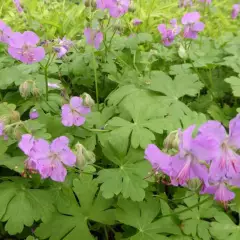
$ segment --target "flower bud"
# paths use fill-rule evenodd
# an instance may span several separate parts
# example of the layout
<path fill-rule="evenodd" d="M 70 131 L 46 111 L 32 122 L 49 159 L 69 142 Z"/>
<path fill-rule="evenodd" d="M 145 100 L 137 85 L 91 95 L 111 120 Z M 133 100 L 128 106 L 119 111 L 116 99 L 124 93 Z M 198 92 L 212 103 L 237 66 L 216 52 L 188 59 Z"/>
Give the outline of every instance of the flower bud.
<path fill-rule="evenodd" d="M 95 162 L 95 154 L 93 152 L 86 150 L 84 146 L 82 144 L 78 143 L 75 146 L 76 152 L 75 150 L 76 157 L 77 155 L 77 160 L 76 164 L 78 168 L 82 169 L 87 165 Z"/>
<path fill-rule="evenodd" d="M 181 58 L 186 60 L 188 57 L 188 55 L 186 49 L 182 46 L 184 45 L 180 45 L 179 49 L 178 50 L 178 54 L 180 57 Z"/>
<path fill-rule="evenodd" d="M 20 116 L 19 112 L 15 111 L 12 111 L 11 115 L 10 116 L 10 121 L 12 122 L 16 122 L 20 121 Z"/>
<path fill-rule="evenodd" d="M 32 109 L 29 114 L 29 118 L 33 120 L 33 119 L 37 119 L 39 116 L 39 114 L 36 109 Z"/>
<path fill-rule="evenodd" d="M 89 6 L 93 7 L 96 7 L 96 1 L 94 0 L 84 0 L 84 5 L 87 7 L 91 7 Z"/>
<path fill-rule="evenodd" d="M 28 80 L 24 82 L 20 85 L 19 89 L 20 93 L 20 94 L 22 97 L 26 99 L 27 98 L 31 96 L 33 88 L 35 84 L 34 81 L 30 80 Z"/>
<path fill-rule="evenodd" d="M 170 132 L 168 136 L 165 139 L 163 144 L 165 149 L 169 150 L 175 148 L 173 149 L 178 149 L 179 142 L 178 131 L 179 130 L 175 130 L 175 131 Z"/>
<path fill-rule="evenodd" d="M 83 105 L 87 106 L 88 107 L 92 107 L 95 103 L 95 102 L 92 98 L 88 93 L 83 93 L 82 97 L 83 99 Z"/>
<path fill-rule="evenodd" d="M 187 186 L 190 190 L 194 191 L 198 191 L 200 188 L 202 184 L 201 180 L 197 178 L 193 178 L 195 179 L 191 179 L 187 182 Z"/>

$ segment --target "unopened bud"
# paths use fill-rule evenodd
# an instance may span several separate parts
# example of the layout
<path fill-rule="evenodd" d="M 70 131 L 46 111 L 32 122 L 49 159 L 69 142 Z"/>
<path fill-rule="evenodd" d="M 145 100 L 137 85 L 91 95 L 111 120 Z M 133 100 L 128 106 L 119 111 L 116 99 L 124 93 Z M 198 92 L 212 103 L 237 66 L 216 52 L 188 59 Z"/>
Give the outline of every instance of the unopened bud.
<path fill-rule="evenodd" d="M 83 99 L 83 105 L 87 106 L 88 107 L 92 107 L 95 103 L 95 102 L 92 98 L 88 93 L 83 93 L 82 97 Z"/>
<path fill-rule="evenodd" d="M 33 119 L 37 119 L 39 116 L 39 114 L 36 109 L 32 109 L 29 114 L 29 118 L 33 120 Z"/>
<path fill-rule="evenodd" d="M 188 58 L 188 56 L 186 49 L 182 46 L 184 45 L 181 44 L 178 50 L 178 55 L 181 57 L 179 58 L 186 59 Z"/>
<path fill-rule="evenodd" d="M 23 98 L 27 98 L 31 96 L 32 92 L 33 89 L 35 84 L 34 81 L 30 80 L 28 80 L 24 82 L 20 85 L 19 90 L 20 94 Z"/>
<path fill-rule="evenodd" d="M 15 111 L 12 111 L 12 115 L 11 113 L 10 118 L 11 122 L 16 122 L 20 121 L 20 116 L 19 112 Z"/>
<path fill-rule="evenodd" d="M 178 149 L 179 142 L 178 131 L 179 130 L 177 130 L 170 132 L 170 133 L 165 139 L 163 144 L 165 149 L 169 150 L 172 149 Z"/>
<path fill-rule="evenodd" d="M 77 161 L 76 165 L 81 169 L 82 169 L 87 165 L 95 162 L 95 154 L 93 152 L 86 150 L 84 146 L 82 144 L 78 143 L 75 146 L 76 151 L 75 152 L 75 153 L 77 157 Z"/>
<path fill-rule="evenodd" d="M 195 179 L 191 179 L 187 182 L 187 186 L 190 190 L 194 191 L 198 191 L 200 188 L 202 184 L 201 180 L 197 178 L 193 178 Z"/>
<path fill-rule="evenodd" d="M 90 7 L 91 6 L 92 7 L 96 7 L 96 1 L 94 0 L 84 0 L 84 3 L 86 7 Z"/>

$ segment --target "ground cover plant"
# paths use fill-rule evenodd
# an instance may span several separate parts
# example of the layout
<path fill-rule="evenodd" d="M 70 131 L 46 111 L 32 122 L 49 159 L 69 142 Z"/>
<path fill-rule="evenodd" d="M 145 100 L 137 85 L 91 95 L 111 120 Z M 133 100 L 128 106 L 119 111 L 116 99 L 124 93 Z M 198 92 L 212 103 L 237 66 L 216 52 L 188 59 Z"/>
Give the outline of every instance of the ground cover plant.
<path fill-rule="evenodd" d="M 218 240 L 227 239 L 234 240 L 240 237 L 239 225 L 240 217 L 240 80 L 239 21 L 240 3 L 234 1 L 194 0 L 169 1 L 143 0 L 106 0 L 66 1 L 8 0 L 0 3 L 0 221 L 0 239 L 101 240 Z"/>

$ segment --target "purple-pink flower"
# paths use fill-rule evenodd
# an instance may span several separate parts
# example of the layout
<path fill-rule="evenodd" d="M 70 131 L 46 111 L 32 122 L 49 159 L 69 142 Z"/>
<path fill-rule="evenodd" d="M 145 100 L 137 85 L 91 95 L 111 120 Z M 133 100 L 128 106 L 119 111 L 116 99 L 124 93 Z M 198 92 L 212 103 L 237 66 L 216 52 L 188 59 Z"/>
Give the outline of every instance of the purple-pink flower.
<path fill-rule="evenodd" d="M 170 175 L 171 171 L 171 166 L 170 168 L 171 160 L 171 156 L 170 156 L 167 154 L 162 152 L 157 146 L 153 144 L 149 144 L 145 150 L 145 159 L 146 159 L 150 162 L 152 166 L 155 171 L 161 171 L 166 174 L 169 175 Z"/>
<path fill-rule="evenodd" d="M 23 11 L 22 6 L 21 8 L 20 0 L 13 0 L 13 4 L 14 3 L 16 8 L 19 13 L 22 13 Z"/>
<path fill-rule="evenodd" d="M 207 139 L 200 136 L 193 138 L 193 132 L 195 128 L 195 125 L 193 125 L 189 127 L 184 131 L 179 131 L 179 153 L 174 156 L 171 163 L 172 171 L 171 178 L 172 176 L 172 183 L 175 185 L 184 185 L 191 179 L 198 178 L 202 180 L 206 186 L 208 184 L 208 171 L 207 167 L 202 163 L 209 162 L 214 154 L 216 147 L 215 142 L 211 139 Z"/>
<path fill-rule="evenodd" d="M 83 99 L 80 97 L 72 97 L 69 104 L 64 104 L 62 107 L 62 124 L 69 127 L 74 125 L 75 126 L 80 126 L 84 124 L 85 120 L 85 115 L 87 115 L 91 110 L 90 108 L 83 105 Z"/>
<path fill-rule="evenodd" d="M 178 26 L 177 21 L 176 19 L 172 19 L 170 22 L 170 23 L 172 27 L 171 29 L 167 29 L 166 25 L 164 24 L 162 24 L 158 25 L 158 31 L 161 33 L 162 37 L 162 41 L 165 46 L 170 46 L 173 42 L 175 38 L 175 36 L 179 34 L 181 30 L 182 29 Z"/>
<path fill-rule="evenodd" d="M 12 32 L 11 28 L 4 23 L 4 22 L 0 20 L 0 42 L 7 43 L 9 42 L 9 37 L 11 36 Z"/>
<path fill-rule="evenodd" d="M 29 134 L 24 134 L 19 144 L 19 148 L 29 157 L 26 161 L 26 165 L 29 169 L 38 171 L 43 179 L 50 177 L 52 180 L 62 182 L 64 181 L 67 174 L 67 170 L 66 170 L 65 166 L 73 167 L 76 162 L 76 157 L 69 147 L 69 141 L 67 137 L 63 136 L 56 138 L 50 145 L 45 139 L 40 139 L 36 140 L 34 137 Z"/>
<path fill-rule="evenodd" d="M 12 34 L 9 40 L 9 44 L 8 51 L 11 56 L 16 59 L 21 61 L 22 62 L 27 64 L 31 64 L 36 62 L 40 62 L 45 56 L 45 51 L 43 47 L 38 47 L 36 46 L 39 41 L 39 37 L 33 32 L 29 31 L 27 31 L 23 33 L 16 32 Z"/>
<path fill-rule="evenodd" d="M 227 134 L 221 123 L 217 121 L 208 121 L 200 126 L 194 137 L 192 136 L 195 129 L 194 125 L 190 126 L 184 131 L 179 131 L 178 136 L 179 140 L 178 153 L 173 156 L 164 153 L 153 144 L 148 145 L 145 151 L 145 158 L 151 163 L 153 168 L 156 172 L 160 171 L 169 176 L 171 180 L 171 184 L 176 186 L 178 185 L 187 186 L 189 180 L 196 179 L 201 180 L 203 184 L 202 187 L 201 194 L 213 194 L 215 200 L 221 202 L 225 205 L 235 197 L 235 193 L 230 190 L 230 186 L 240 187 L 240 157 L 237 151 L 240 149 L 240 114 L 229 122 L 229 133 Z"/>
<path fill-rule="evenodd" d="M 139 19 L 136 18 L 132 20 L 132 24 L 135 26 L 137 26 L 143 23 L 143 21 Z"/>
<path fill-rule="evenodd" d="M 220 202 L 226 205 L 226 203 L 234 199 L 235 197 L 235 193 L 229 190 L 227 186 L 227 182 L 223 180 L 219 180 L 221 181 L 216 182 L 213 184 L 207 187 L 203 187 L 202 191 L 201 189 L 201 194 L 213 194 L 215 200 Z"/>
<path fill-rule="evenodd" d="M 100 45 L 103 40 L 103 33 L 99 31 L 89 28 L 85 28 L 84 33 L 84 34 L 86 38 L 87 44 L 88 44 L 95 47 L 97 49 L 99 49 Z"/>
<path fill-rule="evenodd" d="M 36 109 L 32 109 L 29 114 L 30 119 L 33 119 L 31 120 L 36 119 L 39 117 L 39 114 Z"/>
<path fill-rule="evenodd" d="M 200 19 L 200 14 L 197 12 L 189 12 L 191 13 L 186 13 L 182 18 L 182 23 L 184 26 L 184 37 L 190 39 L 195 39 L 198 37 L 198 33 L 204 30 L 205 24 L 199 21 Z"/>
<path fill-rule="evenodd" d="M 0 136 L 4 136 L 4 130 L 5 126 L 3 122 L 0 122 Z"/>
<path fill-rule="evenodd" d="M 107 7 L 109 10 L 110 15 L 115 18 L 117 18 L 123 16 L 128 10 L 130 4 L 130 0 L 111 0 L 107 5 Z"/>
<path fill-rule="evenodd" d="M 236 19 L 238 17 L 240 10 L 240 4 L 234 4 L 232 8 L 232 15 L 231 13 L 232 19 Z"/>
<path fill-rule="evenodd" d="M 52 49 L 56 50 L 54 51 L 57 52 L 58 58 L 62 58 L 69 50 L 70 48 L 73 44 L 73 42 L 69 40 L 68 40 L 64 37 L 63 39 L 59 39 L 58 42 L 58 46 L 57 46 Z"/>
<path fill-rule="evenodd" d="M 106 9 L 111 1 L 112 0 L 96 0 L 97 8 L 100 9 Z"/>
<path fill-rule="evenodd" d="M 201 0 L 199 1 L 207 4 L 211 4 L 212 0 Z"/>
<path fill-rule="evenodd" d="M 211 162 L 209 173 L 210 179 L 215 180 L 222 179 L 220 178 L 226 177 L 230 179 L 239 177 L 240 171 L 240 157 L 237 153 L 236 150 L 240 149 L 240 115 L 230 121 L 229 128 L 229 136 L 220 122 L 214 121 L 209 121 L 201 126 L 199 129 L 199 134 L 205 137 L 212 138 L 216 143 L 217 149 L 212 159 L 212 164 Z"/>

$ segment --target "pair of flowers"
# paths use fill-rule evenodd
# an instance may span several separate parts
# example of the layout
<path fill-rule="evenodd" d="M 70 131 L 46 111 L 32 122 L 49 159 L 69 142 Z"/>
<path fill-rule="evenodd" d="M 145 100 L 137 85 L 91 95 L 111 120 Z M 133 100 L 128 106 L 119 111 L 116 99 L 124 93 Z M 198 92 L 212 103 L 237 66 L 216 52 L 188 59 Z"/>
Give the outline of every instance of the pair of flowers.
<path fill-rule="evenodd" d="M 179 131 L 179 152 L 173 156 L 167 155 L 157 148 L 154 144 L 150 144 L 145 151 L 145 157 L 152 165 L 156 171 L 160 171 L 169 176 L 171 180 L 171 184 L 177 186 L 187 186 L 188 181 L 196 178 L 202 181 L 203 187 L 200 193 L 205 193 L 214 194 L 216 200 L 226 203 L 234 198 L 235 194 L 228 189 L 228 185 L 235 186 L 240 186 L 240 157 L 237 152 L 240 148 L 240 114 L 230 121 L 228 135 L 219 121 L 208 121 L 199 128 L 195 138 L 192 137 L 195 127 L 193 124 L 184 131 Z"/>
<path fill-rule="evenodd" d="M 115 18 L 121 17 L 123 15 L 127 12 L 130 5 L 130 0 L 96 0 L 97 8 L 102 9 L 108 9 L 111 16 Z"/>
<path fill-rule="evenodd" d="M 197 12 L 192 12 L 190 13 L 186 13 L 182 18 L 182 23 L 184 27 L 184 32 L 183 34 L 184 38 L 191 39 L 195 39 L 198 37 L 198 33 L 204 30 L 205 24 L 199 21 L 200 19 L 200 14 Z M 177 20 L 173 18 L 170 22 L 172 28 L 168 30 L 165 24 L 160 24 L 158 27 L 158 31 L 161 33 L 162 37 L 162 41 L 165 46 L 170 46 L 173 42 L 175 38 L 181 31 L 181 27 L 177 24 Z"/>

